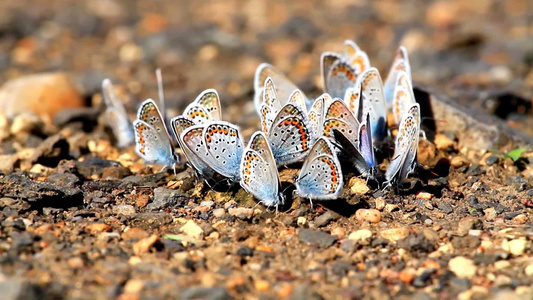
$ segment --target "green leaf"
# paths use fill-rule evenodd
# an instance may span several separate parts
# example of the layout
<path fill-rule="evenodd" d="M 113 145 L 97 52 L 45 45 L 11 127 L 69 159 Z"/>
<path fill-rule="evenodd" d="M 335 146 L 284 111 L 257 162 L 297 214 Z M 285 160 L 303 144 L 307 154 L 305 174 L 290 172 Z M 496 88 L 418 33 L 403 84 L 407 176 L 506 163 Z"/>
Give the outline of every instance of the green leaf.
<path fill-rule="evenodd" d="M 164 239 L 168 239 L 180 241 L 183 240 L 184 236 L 183 235 L 175 234 L 164 234 L 163 237 Z"/>
<path fill-rule="evenodd" d="M 512 160 L 516 162 L 521 156 L 523 152 L 524 152 L 528 149 L 524 147 L 520 148 L 518 148 L 510 151 L 509 153 L 504 156 L 512 159 Z"/>
<path fill-rule="evenodd" d="M 470 208 L 469 210 L 469 214 L 474 214 L 476 211 L 476 209 L 474 208 Z"/>

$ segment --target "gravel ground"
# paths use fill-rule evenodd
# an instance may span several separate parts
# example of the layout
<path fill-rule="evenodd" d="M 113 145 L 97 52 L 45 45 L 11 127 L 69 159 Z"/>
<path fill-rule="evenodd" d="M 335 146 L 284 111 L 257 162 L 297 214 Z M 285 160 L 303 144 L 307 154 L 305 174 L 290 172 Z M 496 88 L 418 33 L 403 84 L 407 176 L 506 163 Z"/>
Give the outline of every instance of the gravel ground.
<path fill-rule="evenodd" d="M 154 68 L 162 68 L 169 115 L 177 115 L 203 88 L 216 88 L 222 97 L 223 119 L 238 123 L 247 137 L 260 126 L 252 105 L 254 69 L 265 60 L 285 71 L 308 95 L 320 95 L 319 56 L 322 51 L 340 51 L 344 39 L 354 39 L 369 55 L 371 62 L 386 74 L 397 46 L 402 43 L 409 51 L 414 80 L 451 96 L 459 104 L 492 116 L 501 126 L 516 128 L 531 135 L 533 87 L 532 8 L 531 1 L 331 1 L 327 3 L 308 1 L 218 1 L 19 1 L 5 0 L 0 3 L 0 79 L 23 78 L 19 94 L 5 86 L 0 89 L 0 104 L 13 110 L 13 116 L 6 111 L 0 117 L 0 288 L 4 299 L 136 299 L 167 298 L 192 299 L 347 299 L 533 299 L 533 153 L 529 147 L 517 158 L 505 154 L 524 145 L 518 141 L 479 150 L 445 119 L 432 120 L 445 128 L 436 132 L 425 126 L 428 139 L 420 142 L 418 171 L 400 191 L 386 191 L 346 173 L 344 193 L 338 201 L 310 203 L 298 198 L 292 199 L 277 213 L 260 205 L 240 188 L 212 190 L 196 182 L 191 169 L 181 164 L 175 173 L 143 164 L 132 149 L 117 150 L 102 119 L 101 80 L 110 76 L 132 117 L 140 101 L 157 95 Z M 282 169 L 281 179 L 290 183 L 297 169 Z M 55 71 L 54 77 L 30 78 L 30 74 Z M 58 99 L 61 90 L 66 102 L 46 100 Z M 31 108 L 40 115 L 20 113 Z M 41 85 L 55 88 L 38 90 Z"/>

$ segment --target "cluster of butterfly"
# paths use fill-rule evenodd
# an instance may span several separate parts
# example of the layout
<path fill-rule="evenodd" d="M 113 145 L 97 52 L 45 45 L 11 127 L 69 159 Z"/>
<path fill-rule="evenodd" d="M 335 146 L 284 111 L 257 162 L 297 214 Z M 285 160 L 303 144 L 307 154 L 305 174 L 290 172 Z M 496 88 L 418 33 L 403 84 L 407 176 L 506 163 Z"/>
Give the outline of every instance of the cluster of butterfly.
<path fill-rule="evenodd" d="M 265 63 L 257 68 L 254 83 L 254 103 L 261 120 L 261 130 L 254 133 L 246 147 L 238 126 L 222 121 L 220 100 L 216 91 L 212 89 L 206 90 L 187 106 L 182 115 L 172 118 L 169 123 L 175 138 L 185 157 L 197 176 L 209 184 L 223 178 L 230 182 L 239 182 L 242 187 L 267 206 L 277 206 L 285 201 L 277 168 L 298 162 L 303 162 L 299 175 L 295 178 L 296 194 L 310 200 L 325 200 L 338 198 L 343 189 L 343 177 L 339 159 L 350 161 L 360 175 L 369 179 L 377 179 L 378 165 L 374 152 L 388 139 L 387 112 L 392 111 L 394 122 L 398 127 L 393 155 L 385 175 L 385 181 L 388 186 L 402 183 L 415 168 L 420 129 L 420 109 L 414 98 L 408 57 L 405 49 L 400 46 L 384 85 L 377 69 L 370 66 L 369 58 L 353 41 L 346 41 L 343 54 L 327 52 L 321 56 L 321 68 L 325 93 L 314 100 L 309 98 L 275 67 Z M 179 162 L 167 130 L 164 117 L 153 100 L 149 99 L 141 103 L 131 131 L 129 121 L 121 103 L 113 93 L 111 84 L 107 79 L 103 84 L 104 97 L 107 105 L 106 113 L 116 136 L 118 146 L 128 146 L 134 138 L 137 152 L 145 162 L 171 166 Z M 164 105 L 160 74 L 158 74 L 160 105 Z"/>

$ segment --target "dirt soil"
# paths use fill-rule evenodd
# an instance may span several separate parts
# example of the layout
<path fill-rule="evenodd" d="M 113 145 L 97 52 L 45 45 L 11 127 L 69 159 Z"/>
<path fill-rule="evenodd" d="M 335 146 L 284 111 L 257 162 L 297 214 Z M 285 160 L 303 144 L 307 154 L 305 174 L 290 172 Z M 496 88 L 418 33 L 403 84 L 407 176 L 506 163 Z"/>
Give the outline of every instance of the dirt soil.
<path fill-rule="evenodd" d="M 533 299 L 533 153 L 530 147 L 516 157 L 508 152 L 525 145 L 517 143 L 501 148 L 473 149 L 454 131 L 433 132 L 426 128 L 429 139 L 420 141 L 418 170 L 400 190 L 385 190 L 345 172 L 345 190 L 338 201 L 312 203 L 295 197 L 277 212 L 260 205 L 239 187 L 211 189 L 196 181 L 190 168 L 180 163 L 176 174 L 143 164 L 131 148 L 118 150 L 103 121 L 100 85 L 104 78 L 111 77 L 132 118 L 140 101 L 157 95 L 154 68 L 162 69 L 169 116 L 176 115 L 205 88 L 216 88 L 221 96 L 223 119 L 239 124 L 247 139 L 260 125 L 252 104 L 254 71 L 261 62 L 270 62 L 286 72 L 309 96 L 321 95 L 319 60 L 322 51 L 341 51 L 343 40 L 352 39 L 368 53 L 372 64 L 386 74 L 398 44 L 407 46 L 414 80 L 447 94 L 458 103 L 496 117 L 503 124 L 532 135 L 533 65 L 533 4 L 528 0 L 430 1 L 294 1 L 121 1 L 105 0 L 83 1 L 55 0 L 50 1 L 6 0 L 0 2 L 0 78 L 4 81 L 39 72 L 59 71 L 68 73 L 87 107 L 62 111 L 53 118 L 36 118 L 28 113 L 13 119 L 0 117 L 0 290 L 4 299 L 160 299 L 388 299 Z M 289 196 L 292 178 L 298 169 L 288 168 L 280 172 Z"/>

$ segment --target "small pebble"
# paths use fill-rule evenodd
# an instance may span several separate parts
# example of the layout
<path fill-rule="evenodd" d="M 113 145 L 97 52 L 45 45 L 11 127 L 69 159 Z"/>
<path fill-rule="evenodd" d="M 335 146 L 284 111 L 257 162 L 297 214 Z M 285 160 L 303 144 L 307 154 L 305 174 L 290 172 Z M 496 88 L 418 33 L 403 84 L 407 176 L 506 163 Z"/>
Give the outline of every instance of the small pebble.
<path fill-rule="evenodd" d="M 464 278 L 473 278 L 476 274 L 477 268 L 474 262 L 474 261 L 471 260 L 467 258 L 460 256 L 450 259 L 448 265 L 449 268 L 456 276 Z"/>
<path fill-rule="evenodd" d="M 195 239 L 202 239 L 203 237 L 204 232 L 202 228 L 196 224 L 193 220 L 189 220 L 180 228 L 180 232 L 182 232 L 186 235 Z"/>
<path fill-rule="evenodd" d="M 213 209 L 212 212 L 213 216 L 217 218 L 220 218 L 225 215 L 225 210 L 222 208 L 216 208 L 218 209 Z"/>
<path fill-rule="evenodd" d="M 368 241 L 372 237 L 372 233 L 370 230 L 366 229 L 361 229 L 351 233 L 350 234 L 348 237 L 349 240 L 362 241 Z"/>
<path fill-rule="evenodd" d="M 381 214 L 378 210 L 374 209 L 360 209 L 356 211 L 356 219 L 360 222 L 369 221 L 367 222 L 373 223 L 377 223 L 382 220 L 381 219 Z"/>
<path fill-rule="evenodd" d="M 487 166 L 491 166 L 497 163 L 498 163 L 499 159 L 499 157 L 493 154 L 491 155 L 486 158 L 485 157 L 485 162 Z"/>
<path fill-rule="evenodd" d="M 297 218 L 297 225 L 300 226 L 304 226 L 307 222 L 307 221 L 306 217 L 303 217 L 301 216 Z"/>
<path fill-rule="evenodd" d="M 405 238 L 409 236 L 409 232 L 408 228 L 402 227 L 398 227 L 400 228 L 395 228 L 383 230 L 379 232 L 379 236 L 392 241 L 397 241 Z"/>

